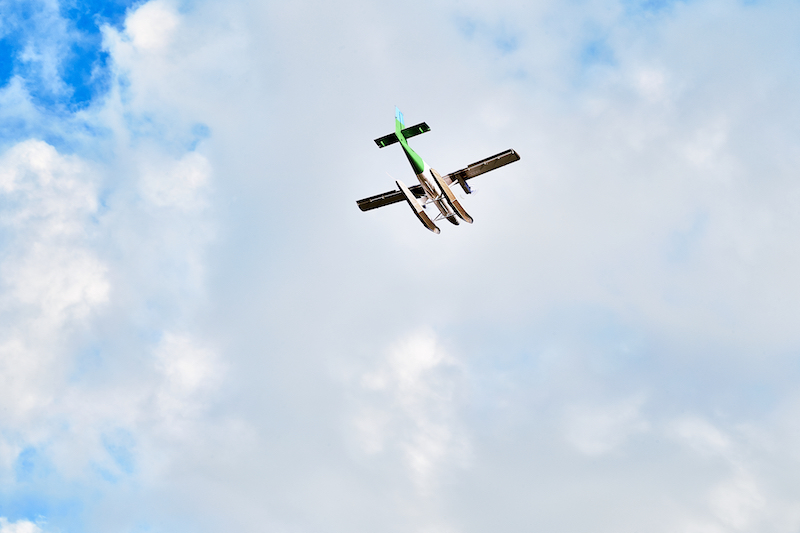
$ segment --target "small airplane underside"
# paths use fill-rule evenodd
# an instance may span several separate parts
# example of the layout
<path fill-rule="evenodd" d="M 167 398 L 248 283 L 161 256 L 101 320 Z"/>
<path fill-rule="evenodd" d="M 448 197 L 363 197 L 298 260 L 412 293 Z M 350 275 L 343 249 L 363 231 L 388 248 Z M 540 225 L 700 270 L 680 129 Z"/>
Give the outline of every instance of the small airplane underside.
<path fill-rule="evenodd" d="M 409 187 L 399 180 L 395 181 L 399 189 L 358 200 L 357 205 L 364 212 L 405 200 L 423 225 L 436 234 L 441 233 L 435 222 L 445 219 L 455 225 L 459 225 L 459 219 L 471 224 L 474 220 L 464 209 L 450 187 L 457 182 L 466 194 L 471 194 L 472 190 L 466 181 L 470 179 L 518 160 L 521 158 L 512 148 L 472 164 L 465 168 L 442 176 L 410 148 L 406 142 L 409 138 L 431 130 L 425 122 L 406 128 L 402 113 L 396 108 L 395 132 L 375 140 L 379 149 L 396 143 L 400 143 L 420 183 Z M 432 219 L 426 209 L 432 203 L 438 211 Z"/>

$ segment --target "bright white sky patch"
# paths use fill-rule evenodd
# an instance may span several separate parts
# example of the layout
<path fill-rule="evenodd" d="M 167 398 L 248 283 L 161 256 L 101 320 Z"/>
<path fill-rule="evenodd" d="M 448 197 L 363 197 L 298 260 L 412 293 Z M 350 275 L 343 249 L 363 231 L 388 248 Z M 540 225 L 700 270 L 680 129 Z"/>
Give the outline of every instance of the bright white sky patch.
<path fill-rule="evenodd" d="M 422 491 L 427 491 L 436 480 L 437 471 L 441 466 L 463 463 L 469 446 L 456 419 L 459 372 L 457 362 L 446 353 L 431 330 L 422 330 L 409 335 L 390 349 L 383 369 L 362 376 L 362 387 L 374 393 L 364 397 L 362 411 L 355 423 L 364 451 L 377 454 L 389 447 L 401 451 L 411 477 Z"/>
<path fill-rule="evenodd" d="M 595 405 L 583 406 L 573 406 L 567 409 L 565 440 L 579 451 L 590 456 L 599 456 L 610 452 L 622 444 L 631 436 L 647 430 L 649 425 L 641 416 L 640 411 L 643 400 L 635 397 L 630 399 L 610 405 L 602 406 Z"/>
<path fill-rule="evenodd" d="M 6 518 L 0 517 L 0 533 L 39 533 L 43 530 L 36 524 L 26 520 L 20 520 L 12 522 L 9 522 Z"/>
<path fill-rule="evenodd" d="M 143 172 L 141 188 L 143 196 L 154 205 L 160 207 L 173 207 L 183 211 L 197 210 L 205 205 L 205 199 L 203 193 L 209 182 L 210 168 L 208 161 L 201 155 L 193 152 L 186 155 L 178 162 L 163 161 L 161 165 L 146 166 Z"/>
<path fill-rule="evenodd" d="M 140 49 L 150 51 L 156 51 L 168 45 L 179 22 L 178 16 L 167 2 L 155 0 L 146 3 L 130 14 L 126 21 L 125 27 L 127 33 L 130 37 L 134 46 Z"/>

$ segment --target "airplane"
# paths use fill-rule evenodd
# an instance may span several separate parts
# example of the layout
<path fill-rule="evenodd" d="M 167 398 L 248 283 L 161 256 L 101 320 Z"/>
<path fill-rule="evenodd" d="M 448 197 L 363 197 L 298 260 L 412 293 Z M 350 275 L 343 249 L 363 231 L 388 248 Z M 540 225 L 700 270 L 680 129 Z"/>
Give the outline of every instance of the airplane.
<path fill-rule="evenodd" d="M 472 164 L 465 168 L 442 176 L 408 146 L 407 139 L 430 131 L 430 127 L 424 122 L 406 128 L 403 115 L 396 106 L 395 111 L 395 132 L 376 139 L 375 143 L 382 148 L 399 142 L 419 181 L 418 185 L 408 187 L 400 180 L 395 181 L 398 189 L 359 200 L 356 203 L 363 212 L 406 200 L 414 213 L 425 227 L 436 234 L 441 233 L 435 222 L 445 219 L 455 225 L 459 224 L 459 219 L 471 224 L 474 220 L 464 209 L 449 186 L 457 182 L 467 195 L 473 192 L 466 181 L 479 175 L 519 160 L 521 158 L 512 148 Z M 432 202 L 439 212 L 431 219 L 425 209 Z"/>

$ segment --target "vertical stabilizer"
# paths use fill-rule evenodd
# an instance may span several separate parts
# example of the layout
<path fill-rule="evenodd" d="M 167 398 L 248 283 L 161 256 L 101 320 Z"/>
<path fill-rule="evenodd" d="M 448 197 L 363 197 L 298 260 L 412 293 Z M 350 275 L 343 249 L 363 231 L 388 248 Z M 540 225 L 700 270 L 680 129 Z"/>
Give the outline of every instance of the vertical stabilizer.
<path fill-rule="evenodd" d="M 424 170 L 425 164 L 421 157 L 417 154 L 409 147 L 404 134 L 403 131 L 405 127 L 404 118 L 402 113 L 396 105 L 395 110 L 395 135 L 403 148 L 409 162 L 417 175 L 421 174 Z M 430 128 L 420 128 L 420 133 L 425 132 L 424 131 Z M 378 143 L 380 140 L 376 140 Z"/>
<path fill-rule="evenodd" d="M 396 105 L 395 110 L 395 134 L 397 135 L 398 139 L 403 138 L 402 131 L 405 127 L 404 118 L 402 113 Z"/>

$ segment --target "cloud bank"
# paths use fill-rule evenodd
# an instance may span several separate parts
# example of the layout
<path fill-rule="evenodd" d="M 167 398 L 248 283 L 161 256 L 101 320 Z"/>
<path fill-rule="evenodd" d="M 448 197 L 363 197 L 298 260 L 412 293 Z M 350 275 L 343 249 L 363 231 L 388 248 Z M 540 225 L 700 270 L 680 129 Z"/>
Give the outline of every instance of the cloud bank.
<path fill-rule="evenodd" d="M 130 3 L 9 2 L 0 8 L 0 207 L 0 531 L 356 531 L 468 532 L 490 530 L 724 532 L 791 532 L 800 527 L 798 394 L 798 201 L 797 9 L 791 2 L 546 2 L 366 4 L 180 2 L 154 0 Z M 353 201 L 393 188 L 393 177 L 408 179 L 407 163 L 398 151 L 376 150 L 371 140 L 390 131 L 395 103 L 410 121 L 427 120 L 433 131 L 411 142 L 432 166 L 445 173 L 512 146 L 523 160 L 475 181 L 480 192 L 463 200 L 476 223 L 430 235 L 400 206 L 361 214 Z"/>

